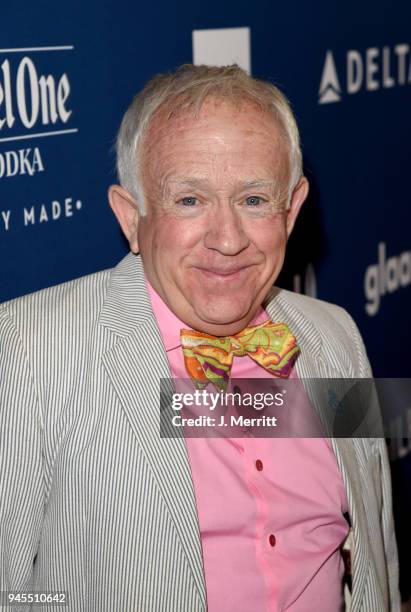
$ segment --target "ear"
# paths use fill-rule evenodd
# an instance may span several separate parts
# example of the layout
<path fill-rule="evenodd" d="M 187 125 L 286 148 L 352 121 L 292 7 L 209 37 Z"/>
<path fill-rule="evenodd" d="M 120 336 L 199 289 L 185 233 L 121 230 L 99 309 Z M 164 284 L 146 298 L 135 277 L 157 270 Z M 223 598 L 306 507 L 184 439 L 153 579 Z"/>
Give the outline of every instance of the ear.
<path fill-rule="evenodd" d="M 128 191 L 119 185 L 111 185 L 108 191 L 108 197 L 111 208 L 123 232 L 129 243 L 131 251 L 137 254 L 139 250 L 138 246 L 137 231 L 139 219 L 139 210 L 135 200 Z"/>
<path fill-rule="evenodd" d="M 292 193 L 290 205 L 287 211 L 287 237 L 289 237 L 293 229 L 296 220 L 303 204 L 307 197 L 309 189 L 309 184 L 307 179 L 303 175 L 299 181 Z"/>

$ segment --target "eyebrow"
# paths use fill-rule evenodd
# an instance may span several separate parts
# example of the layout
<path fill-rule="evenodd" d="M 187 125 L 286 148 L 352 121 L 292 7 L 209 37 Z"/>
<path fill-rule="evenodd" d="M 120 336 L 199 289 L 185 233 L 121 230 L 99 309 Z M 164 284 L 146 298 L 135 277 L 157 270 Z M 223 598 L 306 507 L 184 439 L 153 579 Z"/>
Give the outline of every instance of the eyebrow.
<path fill-rule="evenodd" d="M 175 184 L 187 186 L 195 188 L 203 187 L 204 188 L 209 186 L 209 183 L 207 179 L 188 177 L 172 177 L 166 182 L 169 184 Z M 278 182 L 273 180 L 251 180 L 240 181 L 236 186 L 238 188 L 248 188 L 269 187 L 273 188 L 278 185 Z M 166 188 L 166 185 L 163 186 Z"/>
<path fill-rule="evenodd" d="M 244 187 L 272 187 L 276 186 L 279 182 L 272 180 L 248 180 L 243 183 Z"/>
<path fill-rule="evenodd" d="M 197 187 L 209 185 L 207 179 L 188 177 L 171 177 L 167 182 L 172 184 L 185 185 L 193 187 Z"/>

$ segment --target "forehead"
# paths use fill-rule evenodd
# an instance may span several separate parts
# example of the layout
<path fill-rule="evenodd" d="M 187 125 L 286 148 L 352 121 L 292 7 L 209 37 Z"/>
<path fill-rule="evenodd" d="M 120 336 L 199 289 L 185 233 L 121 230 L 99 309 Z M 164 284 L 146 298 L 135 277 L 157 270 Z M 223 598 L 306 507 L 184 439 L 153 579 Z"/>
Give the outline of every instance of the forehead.
<path fill-rule="evenodd" d="M 211 174 L 218 175 L 241 175 L 244 180 L 270 178 L 275 175 L 287 173 L 289 152 L 288 141 L 281 126 L 271 113 L 262 110 L 252 103 L 245 101 L 240 104 L 211 98 L 205 100 L 198 111 L 188 108 L 172 113 L 167 108 L 161 109 L 154 116 L 145 134 L 142 144 L 142 158 L 143 170 L 153 177 L 163 175 L 162 178 L 172 177 L 173 173 L 183 172 L 184 176 L 206 177 Z"/>

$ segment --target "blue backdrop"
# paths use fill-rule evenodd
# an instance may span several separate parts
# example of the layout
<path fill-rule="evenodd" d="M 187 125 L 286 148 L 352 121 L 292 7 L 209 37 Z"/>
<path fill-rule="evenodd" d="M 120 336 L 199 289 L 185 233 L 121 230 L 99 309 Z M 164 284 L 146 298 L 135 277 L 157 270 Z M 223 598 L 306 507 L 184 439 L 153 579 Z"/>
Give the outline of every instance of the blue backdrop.
<path fill-rule="evenodd" d="M 382 0 L 346 1 L 340 6 L 329 1 L 282 3 L 235 0 L 194 5 L 189 1 L 143 3 L 109 0 L 57 3 L 49 1 L 32 3 L 11 3 L 2 8 L 0 69 L 0 301 L 8 299 L 114 265 L 128 249 L 107 205 L 107 187 L 115 180 L 112 144 L 121 118 L 132 97 L 154 73 L 169 70 L 184 62 L 238 62 L 257 76 L 267 78 L 279 85 L 291 100 L 301 128 L 306 174 L 311 184 L 311 193 L 289 244 L 287 266 L 278 283 L 345 306 L 361 329 L 376 376 L 410 377 L 411 245 L 411 213 L 408 180 L 411 146 L 410 104 L 411 100 L 411 4 Z M 401 531 L 402 591 L 408 596 L 406 565 L 411 536 L 407 526 L 411 508 L 411 463 L 407 448 L 392 450 L 397 527 Z M 404 437 L 410 436 L 405 425 Z"/>

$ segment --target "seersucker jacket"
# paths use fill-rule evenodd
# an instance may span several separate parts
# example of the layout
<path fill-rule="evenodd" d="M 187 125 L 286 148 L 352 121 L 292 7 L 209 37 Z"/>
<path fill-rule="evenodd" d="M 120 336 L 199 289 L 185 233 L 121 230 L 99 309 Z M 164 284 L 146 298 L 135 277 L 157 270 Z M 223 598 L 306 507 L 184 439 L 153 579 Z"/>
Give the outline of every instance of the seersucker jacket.
<path fill-rule="evenodd" d="M 0 590 L 67 594 L 69 612 L 194 612 L 207 610 L 202 554 L 194 491 L 184 438 L 167 439 L 159 437 L 159 379 L 170 377 L 167 358 L 147 292 L 141 258 L 130 253 L 115 268 L 88 276 L 0 305 Z M 332 439 L 332 443 L 346 487 L 351 525 L 352 595 L 350 605 L 352 612 L 400 611 L 397 556 L 392 516 L 389 468 L 384 439 Z M 358 329 L 343 308 L 277 288 L 265 307 L 273 320 L 288 322 L 302 349 L 296 367 L 299 378 L 348 378 L 372 376 Z M 9 610 L 28 610 L 30 606 L 14 607 Z M 44 604 L 42 610 L 59 609 Z"/>

